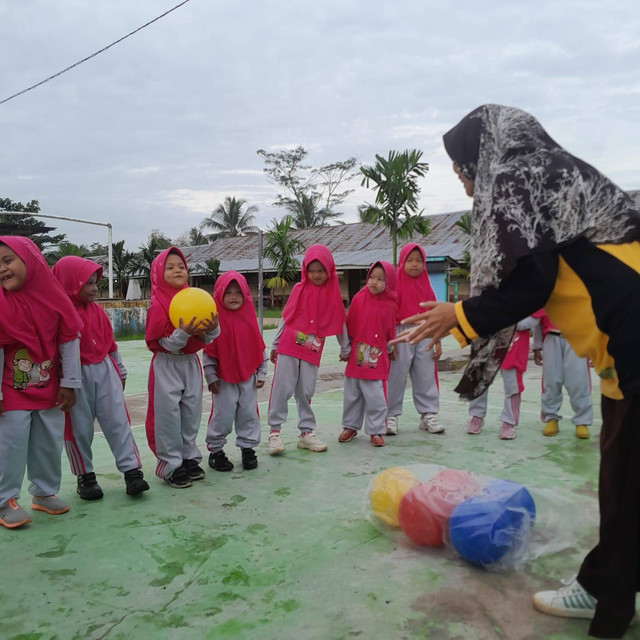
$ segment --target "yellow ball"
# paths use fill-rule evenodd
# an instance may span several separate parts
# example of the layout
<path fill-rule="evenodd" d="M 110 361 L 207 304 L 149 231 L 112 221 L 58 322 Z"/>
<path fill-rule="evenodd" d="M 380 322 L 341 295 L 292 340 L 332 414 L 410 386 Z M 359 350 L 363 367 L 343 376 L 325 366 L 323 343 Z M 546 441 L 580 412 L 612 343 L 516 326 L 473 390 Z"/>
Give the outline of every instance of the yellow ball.
<path fill-rule="evenodd" d="M 169 308 L 169 316 L 174 327 L 178 328 L 180 319 L 187 325 L 194 316 L 197 322 L 210 318 L 211 313 L 216 314 L 217 308 L 213 297 L 205 290 L 193 287 L 188 287 L 175 294 L 171 301 Z"/>
<path fill-rule="evenodd" d="M 410 489 L 421 484 L 419 479 L 407 469 L 400 467 L 393 467 L 379 473 L 373 480 L 369 495 L 372 509 L 375 515 L 388 525 L 399 528 L 398 513 L 399 504 L 405 493 Z"/>

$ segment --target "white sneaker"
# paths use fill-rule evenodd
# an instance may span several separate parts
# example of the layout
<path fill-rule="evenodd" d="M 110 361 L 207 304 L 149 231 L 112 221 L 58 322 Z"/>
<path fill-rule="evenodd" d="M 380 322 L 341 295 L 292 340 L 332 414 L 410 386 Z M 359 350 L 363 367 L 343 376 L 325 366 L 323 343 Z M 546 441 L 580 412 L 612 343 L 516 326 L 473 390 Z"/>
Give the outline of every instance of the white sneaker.
<path fill-rule="evenodd" d="M 446 430 L 439 422 L 436 417 L 436 414 L 422 414 L 420 421 L 419 428 L 426 431 L 430 433 L 442 433 Z"/>
<path fill-rule="evenodd" d="M 398 416 L 388 416 L 386 423 L 386 435 L 397 435 L 398 431 Z"/>
<path fill-rule="evenodd" d="M 306 449 L 313 452 L 323 452 L 327 450 L 327 445 L 321 442 L 317 437 L 313 431 L 309 431 L 304 435 L 300 435 L 297 446 L 298 449 Z"/>
<path fill-rule="evenodd" d="M 274 455 L 284 452 L 285 448 L 279 432 L 271 432 L 268 437 L 268 452 L 270 455 Z"/>
<path fill-rule="evenodd" d="M 597 600 L 590 595 L 577 581 L 575 576 L 566 586 L 554 591 L 544 591 L 536 593 L 533 597 L 533 603 L 535 608 L 544 613 L 557 616 L 590 619 L 594 617 Z"/>

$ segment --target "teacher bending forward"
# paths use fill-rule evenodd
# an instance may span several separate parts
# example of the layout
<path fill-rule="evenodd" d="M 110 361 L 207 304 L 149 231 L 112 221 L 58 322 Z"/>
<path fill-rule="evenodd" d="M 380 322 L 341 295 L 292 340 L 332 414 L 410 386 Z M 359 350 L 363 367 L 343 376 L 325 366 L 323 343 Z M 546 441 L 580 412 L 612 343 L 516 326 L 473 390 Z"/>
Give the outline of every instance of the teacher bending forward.
<path fill-rule="evenodd" d="M 640 211 L 628 195 L 595 169 L 558 146 L 533 116 L 516 108 L 486 104 L 472 111 L 444 136 L 444 144 L 468 196 L 474 197 L 471 221 L 471 261 L 472 297 L 460 303 L 423 303 L 426 312 L 404 320 L 418 325 L 396 338 L 414 343 L 428 337 L 437 340 L 451 332 L 463 346 L 472 341 L 471 358 L 456 392 L 468 399 L 479 396 L 491 383 L 507 351 L 515 323 L 543 307 L 580 357 L 589 357 L 601 379 L 602 405 L 601 460 L 599 479 L 600 528 L 598 545 L 585 557 L 576 579 L 557 591 L 538 592 L 532 599 L 536 608 L 552 615 L 592 618 L 589 634 L 595 637 L 622 637 L 635 612 L 635 594 L 640 586 L 640 330 Z"/>

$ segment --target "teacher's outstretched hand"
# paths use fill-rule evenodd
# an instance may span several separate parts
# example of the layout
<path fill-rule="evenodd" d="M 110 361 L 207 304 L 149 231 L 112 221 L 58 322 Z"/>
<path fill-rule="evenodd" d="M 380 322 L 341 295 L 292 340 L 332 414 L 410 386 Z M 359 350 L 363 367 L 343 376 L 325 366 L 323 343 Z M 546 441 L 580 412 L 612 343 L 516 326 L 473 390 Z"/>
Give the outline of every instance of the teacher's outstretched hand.
<path fill-rule="evenodd" d="M 417 326 L 399 333 L 391 343 L 407 342 L 411 344 L 416 344 L 426 338 L 431 338 L 431 342 L 427 345 L 426 350 L 430 350 L 436 341 L 444 337 L 458 324 L 455 309 L 455 303 L 430 301 L 421 303 L 419 305 L 427 310 L 423 313 L 419 314 L 401 320 L 402 324 L 413 324 Z"/>

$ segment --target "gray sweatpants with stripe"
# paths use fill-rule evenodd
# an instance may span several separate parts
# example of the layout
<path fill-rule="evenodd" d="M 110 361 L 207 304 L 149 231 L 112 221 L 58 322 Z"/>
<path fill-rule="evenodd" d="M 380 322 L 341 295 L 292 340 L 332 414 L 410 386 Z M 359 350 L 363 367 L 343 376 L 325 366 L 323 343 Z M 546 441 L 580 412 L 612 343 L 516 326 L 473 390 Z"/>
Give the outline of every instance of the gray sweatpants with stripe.
<path fill-rule="evenodd" d="M 314 413 L 311 408 L 311 400 L 315 392 L 318 373 L 318 367 L 306 361 L 279 353 L 273 376 L 268 413 L 268 423 L 271 430 L 280 431 L 282 424 L 286 421 L 288 414 L 288 401 L 294 393 L 298 412 L 298 427 L 302 434 L 314 430 L 316 426 L 316 421 Z"/>
<path fill-rule="evenodd" d="M 345 376 L 344 381 L 343 411 L 342 426 L 359 431 L 364 420 L 364 432 L 370 435 L 386 435 L 387 401 L 385 396 L 384 381 L 380 380 L 365 380 Z"/>
<path fill-rule="evenodd" d="M 501 369 L 500 371 L 504 385 L 504 406 L 500 417 L 501 421 L 516 426 L 519 421 L 521 397 L 519 390 L 517 379 L 517 372 L 513 369 Z M 482 395 L 474 399 L 469 402 L 469 415 L 484 419 L 487 413 L 488 395 L 488 388 Z"/>
<path fill-rule="evenodd" d="M 433 350 L 425 351 L 430 339 L 425 339 L 414 345 L 406 343 L 400 343 L 396 345 L 396 359 L 390 362 L 388 385 L 389 416 L 398 416 L 402 414 L 403 402 L 407 379 L 410 375 L 412 386 L 412 393 L 414 405 L 419 414 L 437 414 L 439 410 L 439 393 L 437 381 L 437 364 L 432 358 Z M 396 335 L 411 326 L 399 324 L 396 328 Z"/>
<path fill-rule="evenodd" d="M 76 403 L 69 412 L 72 434 L 65 433 L 65 447 L 73 475 L 80 475 L 93 471 L 92 454 L 91 448 L 94 436 L 94 421 L 97 420 L 114 456 L 118 470 L 122 473 L 141 467 L 139 452 L 133 437 L 124 398 L 122 383 L 113 360 L 107 355 L 101 362 L 82 366 L 82 388 L 76 392 Z"/>
<path fill-rule="evenodd" d="M 64 421 L 64 413 L 57 408 L 42 410 L 19 410 L 5 411 L 0 418 L 0 507 L 12 498 L 19 498 L 25 471 L 30 482 L 29 493 L 35 496 L 47 496 L 57 494 L 60 488 L 61 472 L 61 455 L 63 443 Z"/>
<path fill-rule="evenodd" d="M 196 444 L 202 413 L 203 376 L 198 354 L 174 354 L 159 352 L 154 355 L 151 365 L 153 372 L 153 433 L 155 441 L 155 453 L 158 460 L 156 475 L 162 479 L 170 477 L 174 470 L 181 466 L 184 460 L 192 460 L 201 461 L 202 456 Z"/>

